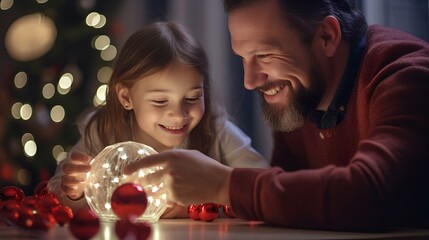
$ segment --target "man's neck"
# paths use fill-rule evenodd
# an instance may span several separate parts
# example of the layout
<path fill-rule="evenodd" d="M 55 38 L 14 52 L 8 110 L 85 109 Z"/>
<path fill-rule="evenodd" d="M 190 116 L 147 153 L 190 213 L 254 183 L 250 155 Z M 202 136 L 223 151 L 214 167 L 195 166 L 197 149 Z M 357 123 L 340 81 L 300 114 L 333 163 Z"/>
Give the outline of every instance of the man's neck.
<path fill-rule="evenodd" d="M 322 68 L 322 73 L 324 78 L 326 82 L 326 90 L 325 94 L 322 98 L 316 110 L 321 110 L 325 111 L 327 110 L 335 95 L 343 77 L 348 61 L 350 54 L 350 44 L 344 41 L 342 41 L 338 48 L 337 53 L 332 57 L 324 59 L 326 60 L 321 64 Z"/>

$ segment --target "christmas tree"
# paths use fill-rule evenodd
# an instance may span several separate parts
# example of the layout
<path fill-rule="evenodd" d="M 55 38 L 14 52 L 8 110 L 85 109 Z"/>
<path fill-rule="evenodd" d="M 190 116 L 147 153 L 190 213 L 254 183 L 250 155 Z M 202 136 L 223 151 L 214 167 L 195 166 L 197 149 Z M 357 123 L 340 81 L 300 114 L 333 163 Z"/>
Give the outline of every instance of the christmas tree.
<path fill-rule="evenodd" d="M 81 112 L 91 106 L 101 104 L 104 99 L 105 85 L 110 76 L 112 61 L 116 58 L 117 51 L 111 36 L 115 34 L 115 25 L 108 21 L 121 1 L 71 0 L 40 0 L 24 1 L 2 0 L 0 4 L 0 34 L 1 38 L 0 67 L 0 187 L 12 185 L 22 188 L 27 195 L 32 195 L 34 187 L 38 182 L 49 179 L 53 174 L 59 160 L 63 159 L 71 146 L 80 138 L 75 123 Z"/>

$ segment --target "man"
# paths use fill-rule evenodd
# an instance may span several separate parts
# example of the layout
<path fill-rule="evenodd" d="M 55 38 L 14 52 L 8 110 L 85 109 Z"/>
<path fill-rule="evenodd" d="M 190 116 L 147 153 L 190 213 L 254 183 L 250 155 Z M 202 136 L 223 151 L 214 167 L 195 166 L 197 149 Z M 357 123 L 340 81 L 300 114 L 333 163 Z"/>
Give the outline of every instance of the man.
<path fill-rule="evenodd" d="M 309 1 L 293 0 L 225 0 L 224 4 L 227 11 L 233 51 L 242 58 L 244 70 L 244 87 L 260 92 L 264 117 L 274 130 L 274 149 L 272 159 L 273 168 L 267 170 L 251 169 L 232 169 L 221 165 L 197 152 L 188 150 L 168 151 L 155 156 L 151 156 L 127 168 L 127 174 L 142 166 L 163 165 L 165 169 L 152 176 L 165 178 L 169 200 L 185 205 L 196 203 L 213 202 L 229 205 L 238 217 L 251 220 L 262 220 L 269 224 L 291 227 L 339 230 L 383 230 L 391 226 L 429 227 L 429 107 L 425 104 L 429 90 L 429 46 L 426 42 L 396 30 L 375 26 L 368 26 L 352 0 L 313 0 Z"/>

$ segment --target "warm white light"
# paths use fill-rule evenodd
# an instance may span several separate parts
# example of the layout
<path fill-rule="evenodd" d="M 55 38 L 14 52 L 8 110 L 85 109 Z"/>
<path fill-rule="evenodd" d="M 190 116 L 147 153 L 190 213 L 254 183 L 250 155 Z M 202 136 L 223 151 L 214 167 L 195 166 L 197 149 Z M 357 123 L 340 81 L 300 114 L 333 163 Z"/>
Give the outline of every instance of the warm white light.
<path fill-rule="evenodd" d="M 62 152 L 59 154 L 58 155 L 56 159 L 58 163 L 63 160 L 67 157 L 67 152 Z"/>
<path fill-rule="evenodd" d="M 101 68 L 100 68 L 98 72 L 97 73 L 97 78 L 99 82 L 104 83 L 108 83 L 112 74 L 112 70 L 113 71 L 111 67 L 106 66 Z"/>
<path fill-rule="evenodd" d="M 1 0 L 0 3 L 0 9 L 3 10 L 7 10 L 11 8 L 13 6 L 14 2 L 13 0 Z"/>
<path fill-rule="evenodd" d="M 100 14 L 99 17 L 99 21 L 94 25 L 92 26 L 97 29 L 104 27 L 107 21 L 106 17 L 104 15 Z"/>
<path fill-rule="evenodd" d="M 52 153 L 55 158 L 59 153 L 60 153 L 64 151 L 64 148 L 60 145 L 55 145 L 52 150 Z"/>
<path fill-rule="evenodd" d="M 37 146 L 34 140 L 31 140 L 27 141 L 24 145 L 24 151 L 27 156 L 31 157 L 35 155 L 37 151 Z"/>
<path fill-rule="evenodd" d="M 21 108 L 23 104 L 21 102 L 17 102 L 13 104 L 11 108 L 11 113 L 13 117 L 13 118 L 18 119 L 22 118 L 21 117 L 21 113 L 20 115 Z"/>
<path fill-rule="evenodd" d="M 51 83 L 47 83 L 42 89 L 42 94 L 45 99 L 49 99 L 53 97 L 55 93 L 55 86 Z"/>
<path fill-rule="evenodd" d="M 92 27 L 100 22 L 100 14 L 96 12 L 92 12 L 88 14 L 86 18 L 86 23 L 87 25 Z"/>
<path fill-rule="evenodd" d="M 104 85 L 99 86 L 96 93 L 97 98 L 102 102 L 104 102 L 106 99 L 106 95 L 108 87 L 106 84 L 102 84 Z"/>
<path fill-rule="evenodd" d="M 109 210 L 111 209 L 111 204 L 110 203 L 106 203 L 105 206 L 106 209 Z"/>
<path fill-rule="evenodd" d="M 17 176 L 17 180 L 23 185 L 29 185 L 31 182 L 31 176 L 30 172 L 26 169 L 20 169 L 18 172 Z"/>
<path fill-rule="evenodd" d="M 55 145 L 52 149 L 52 154 L 54 158 L 58 160 L 59 158 L 59 156 L 63 155 L 65 152 L 64 148 L 60 145 Z"/>
<path fill-rule="evenodd" d="M 57 89 L 58 93 L 59 93 L 63 95 L 67 94 L 70 90 L 73 82 L 73 75 L 70 73 L 67 73 L 63 74 L 58 83 Z"/>
<path fill-rule="evenodd" d="M 105 102 L 100 100 L 97 96 L 98 95 L 94 95 L 93 100 L 93 106 L 99 106 L 103 104 L 105 104 Z"/>
<path fill-rule="evenodd" d="M 110 42 L 111 42 L 109 37 L 105 35 L 97 36 L 94 42 L 94 47 L 99 50 L 103 50 L 107 48 L 110 44 Z"/>
<path fill-rule="evenodd" d="M 115 46 L 111 45 L 109 45 L 106 49 L 102 50 L 100 54 L 101 58 L 105 61 L 109 61 L 113 60 L 116 56 L 117 54 L 117 50 Z"/>
<path fill-rule="evenodd" d="M 63 74 L 59 81 L 59 87 L 63 89 L 67 89 L 71 87 L 73 80 L 73 75 L 70 73 L 67 73 Z"/>
<path fill-rule="evenodd" d="M 23 146 L 29 141 L 32 140 L 34 140 L 34 136 L 30 133 L 25 133 L 21 138 L 21 142 Z"/>
<path fill-rule="evenodd" d="M 55 41 L 57 35 L 57 31 L 54 22 L 49 18 L 39 13 L 23 16 L 12 23 L 6 33 L 5 40 L 5 46 L 7 51 L 12 58 L 19 61 L 28 61 L 36 59 L 47 53 L 52 47 Z"/>
<path fill-rule="evenodd" d="M 157 192 L 159 189 L 159 187 L 157 186 L 153 186 L 151 190 L 153 193 Z"/>
<path fill-rule="evenodd" d="M 20 111 L 20 116 L 23 120 L 27 120 L 31 118 L 32 114 L 32 108 L 29 104 L 25 104 L 21 106 Z"/>
<path fill-rule="evenodd" d="M 24 72 L 18 72 L 15 76 L 14 80 L 14 84 L 16 88 L 20 89 L 24 87 L 27 83 L 27 74 Z"/>
<path fill-rule="evenodd" d="M 55 122 L 62 122 L 65 117 L 65 111 L 63 107 L 59 105 L 57 105 L 52 108 L 50 113 L 51 119 Z"/>

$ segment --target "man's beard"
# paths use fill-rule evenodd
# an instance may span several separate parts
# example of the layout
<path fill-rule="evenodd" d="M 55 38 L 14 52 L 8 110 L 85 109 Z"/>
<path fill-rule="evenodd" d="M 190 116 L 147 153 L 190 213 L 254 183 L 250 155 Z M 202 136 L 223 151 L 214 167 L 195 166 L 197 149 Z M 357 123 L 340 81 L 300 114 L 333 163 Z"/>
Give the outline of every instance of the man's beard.
<path fill-rule="evenodd" d="M 318 105 L 325 90 L 325 84 L 320 73 L 313 63 L 313 67 L 310 80 L 312 84 L 308 89 L 301 87 L 294 90 L 290 84 L 288 84 L 284 87 L 290 87 L 290 95 L 288 95 L 290 101 L 285 100 L 285 102 L 291 103 L 287 105 L 283 104 L 270 104 L 265 101 L 262 91 L 261 94 L 261 109 L 265 122 L 270 125 L 273 130 L 288 132 L 295 130 L 303 126 L 306 118 Z"/>

